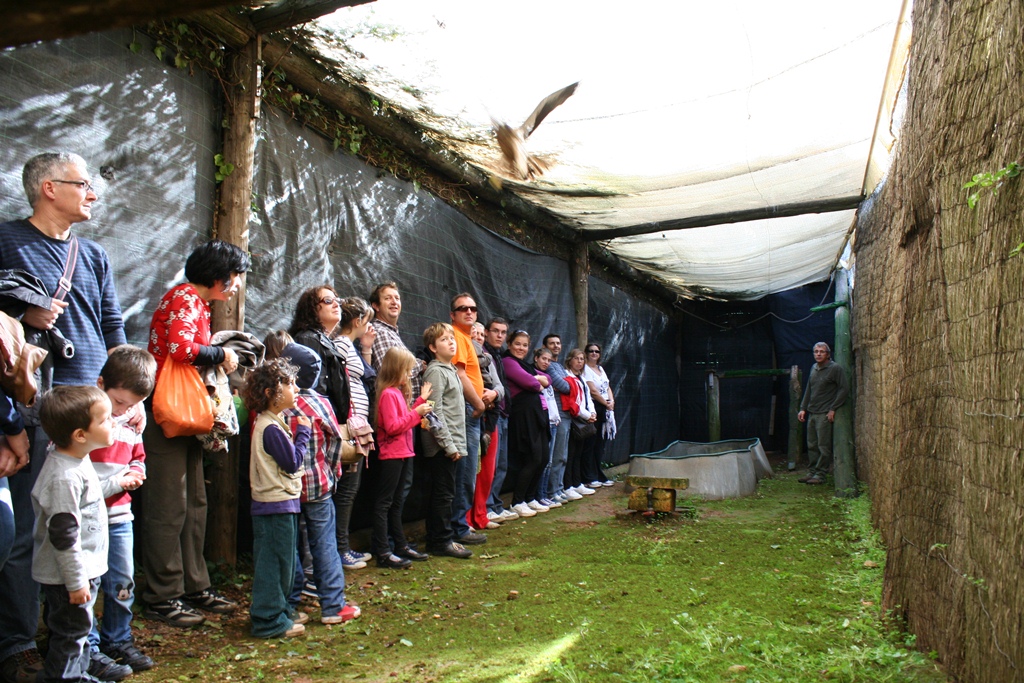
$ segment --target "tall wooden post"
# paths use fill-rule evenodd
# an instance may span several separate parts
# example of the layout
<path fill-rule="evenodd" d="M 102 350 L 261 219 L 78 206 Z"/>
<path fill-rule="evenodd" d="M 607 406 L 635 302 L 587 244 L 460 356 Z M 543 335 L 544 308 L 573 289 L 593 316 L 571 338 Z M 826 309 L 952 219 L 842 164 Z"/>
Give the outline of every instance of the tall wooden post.
<path fill-rule="evenodd" d="M 589 321 L 588 314 L 589 298 L 588 281 L 590 272 L 588 243 L 580 241 L 574 245 L 569 267 L 573 299 L 576 313 L 577 347 L 584 349 L 588 342 L 588 335 Z"/>
<path fill-rule="evenodd" d="M 836 303 L 841 304 L 835 310 L 835 348 L 833 352 L 833 360 L 842 367 L 852 391 L 845 403 L 836 412 L 833 429 L 834 477 L 837 497 L 855 497 L 858 493 L 853 435 L 853 358 L 850 325 L 850 290 L 849 271 L 840 268 L 836 275 Z"/>
<path fill-rule="evenodd" d="M 799 365 L 793 365 L 790 370 L 789 391 L 789 421 L 788 460 L 787 469 L 791 471 L 795 470 L 800 462 L 804 436 L 804 423 L 800 422 L 798 418 L 802 396 L 802 375 Z"/>
<path fill-rule="evenodd" d="M 257 35 L 232 61 L 232 79 L 235 84 L 230 90 L 230 101 L 226 102 L 228 127 L 225 132 L 223 154 L 225 162 L 234 165 L 234 169 L 222 182 L 219 188 L 219 205 L 215 237 L 248 251 L 249 231 L 256 136 L 256 122 L 259 117 L 262 78 L 260 40 Z M 239 466 L 239 438 L 230 441 L 229 454 L 214 457 L 206 472 L 209 483 L 206 557 L 213 561 L 234 565 L 237 561 L 237 533 Z M 238 295 L 228 302 L 216 302 L 212 311 L 212 326 L 214 331 L 244 329 L 245 275 Z"/>
<path fill-rule="evenodd" d="M 709 436 L 709 442 L 721 441 L 720 395 L 720 376 L 719 378 L 714 370 L 707 372 L 706 379 L 707 408 Z"/>

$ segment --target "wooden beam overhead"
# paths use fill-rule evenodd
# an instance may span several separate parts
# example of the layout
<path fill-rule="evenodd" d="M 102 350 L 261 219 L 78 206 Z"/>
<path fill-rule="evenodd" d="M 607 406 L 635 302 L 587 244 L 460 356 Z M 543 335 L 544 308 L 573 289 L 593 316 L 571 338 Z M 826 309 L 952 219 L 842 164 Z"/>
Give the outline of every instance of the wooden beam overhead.
<path fill-rule="evenodd" d="M 708 214 L 687 218 L 669 220 L 624 227 L 599 230 L 582 230 L 580 234 L 583 241 L 597 241 L 702 227 L 816 213 L 824 213 L 856 209 L 865 197 L 860 194 L 838 198 L 795 203 L 715 214 Z"/>
<path fill-rule="evenodd" d="M 374 0 L 281 0 L 276 3 L 255 11 L 250 16 L 253 26 L 261 33 L 268 33 L 304 23 L 333 12 L 338 9 L 368 3 Z"/>
<path fill-rule="evenodd" d="M 143 24 L 154 20 L 174 18 L 194 13 L 238 4 L 238 0 L 149 0 L 142 2 L 135 0 L 35 0 L 31 2 L 4 3 L 3 20 L 0 24 L 0 47 L 11 47 L 43 40 L 54 40 L 92 32 Z"/>

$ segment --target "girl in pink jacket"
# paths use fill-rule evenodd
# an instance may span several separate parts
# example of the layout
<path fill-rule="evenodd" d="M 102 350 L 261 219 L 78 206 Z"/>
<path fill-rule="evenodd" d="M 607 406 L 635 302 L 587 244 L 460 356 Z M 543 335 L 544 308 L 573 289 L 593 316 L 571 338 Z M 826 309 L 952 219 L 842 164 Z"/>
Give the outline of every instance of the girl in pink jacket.
<path fill-rule="evenodd" d="M 426 399 L 432 388 L 429 382 L 424 382 L 420 395 L 410 409 L 411 391 L 410 377 L 417 363 L 413 355 L 404 348 L 392 347 L 384 356 L 376 381 L 377 407 L 377 443 L 379 460 L 377 487 L 373 516 L 372 551 L 380 568 L 407 568 L 413 560 L 427 560 L 428 556 L 409 548 L 402 526 L 403 499 L 398 495 L 398 489 L 405 478 L 407 468 L 412 467 L 414 454 L 412 433 L 414 428 L 433 409 Z M 389 541 L 389 530 L 391 538 L 395 539 L 395 548 L 393 553 Z"/>

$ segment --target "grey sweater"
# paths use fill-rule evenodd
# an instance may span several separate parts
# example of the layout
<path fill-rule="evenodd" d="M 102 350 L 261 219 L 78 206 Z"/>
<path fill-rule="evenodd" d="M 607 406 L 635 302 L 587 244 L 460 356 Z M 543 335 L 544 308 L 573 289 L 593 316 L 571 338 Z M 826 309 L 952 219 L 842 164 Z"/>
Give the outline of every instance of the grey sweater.
<path fill-rule="evenodd" d="M 66 586 L 69 592 L 79 590 L 87 586 L 90 579 L 98 578 L 107 572 L 108 533 L 108 517 L 100 482 L 89 457 L 78 459 L 53 449 L 47 456 L 31 494 L 36 519 L 34 533 L 34 548 L 31 578 L 42 584 Z"/>
<path fill-rule="evenodd" d="M 432 393 L 427 399 L 434 402 L 433 409 L 439 420 L 428 430 L 420 430 L 425 456 L 431 457 L 443 451 L 450 456 L 459 453 L 464 455 L 468 453 L 466 442 L 466 406 L 462 385 L 454 365 L 450 363 L 443 363 L 435 359 L 429 363 L 422 377 L 424 383 L 428 382 L 432 383 Z"/>

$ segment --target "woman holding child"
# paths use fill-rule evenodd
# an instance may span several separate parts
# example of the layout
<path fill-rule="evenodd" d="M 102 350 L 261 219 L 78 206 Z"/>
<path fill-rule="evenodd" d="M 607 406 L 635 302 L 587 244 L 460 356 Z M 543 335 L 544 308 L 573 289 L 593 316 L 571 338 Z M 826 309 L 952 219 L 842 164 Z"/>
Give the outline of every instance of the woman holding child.
<path fill-rule="evenodd" d="M 508 446 L 509 461 L 518 463 L 512 501 L 512 510 L 522 517 L 530 517 L 549 509 L 535 500 L 548 451 L 548 415 L 541 398 L 541 392 L 549 383 L 549 378 L 542 373 L 538 373 L 527 359 L 530 349 L 530 336 L 525 330 L 517 330 L 510 337 L 507 350 L 502 360 L 511 399 Z"/>
<path fill-rule="evenodd" d="M 198 626 L 205 619 L 197 610 L 223 614 L 233 612 L 237 604 L 213 590 L 203 552 L 205 540 L 207 504 L 203 467 L 203 451 L 198 440 L 191 436 L 166 437 L 153 417 L 151 403 L 147 408 L 147 422 L 144 437 L 148 468 L 143 504 L 146 524 L 143 540 L 143 563 L 147 581 L 143 599 L 148 605 L 143 615 L 180 627 Z M 221 366 L 227 374 L 233 372 L 238 364 L 237 354 L 230 349 L 210 345 L 210 304 L 214 301 L 227 301 L 238 293 L 242 285 L 241 277 L 251 266 L 249 255 L 236 246 L 219 240 L 213 240 L 197 247 L 188 258 L 184 268 L 186 282 L 172 288 L 160 301 L 151 321 L 149 351 L 157 361 L 157 386 L 160 382 L 160 372 L 167 359 L 196 366 Z"/>

